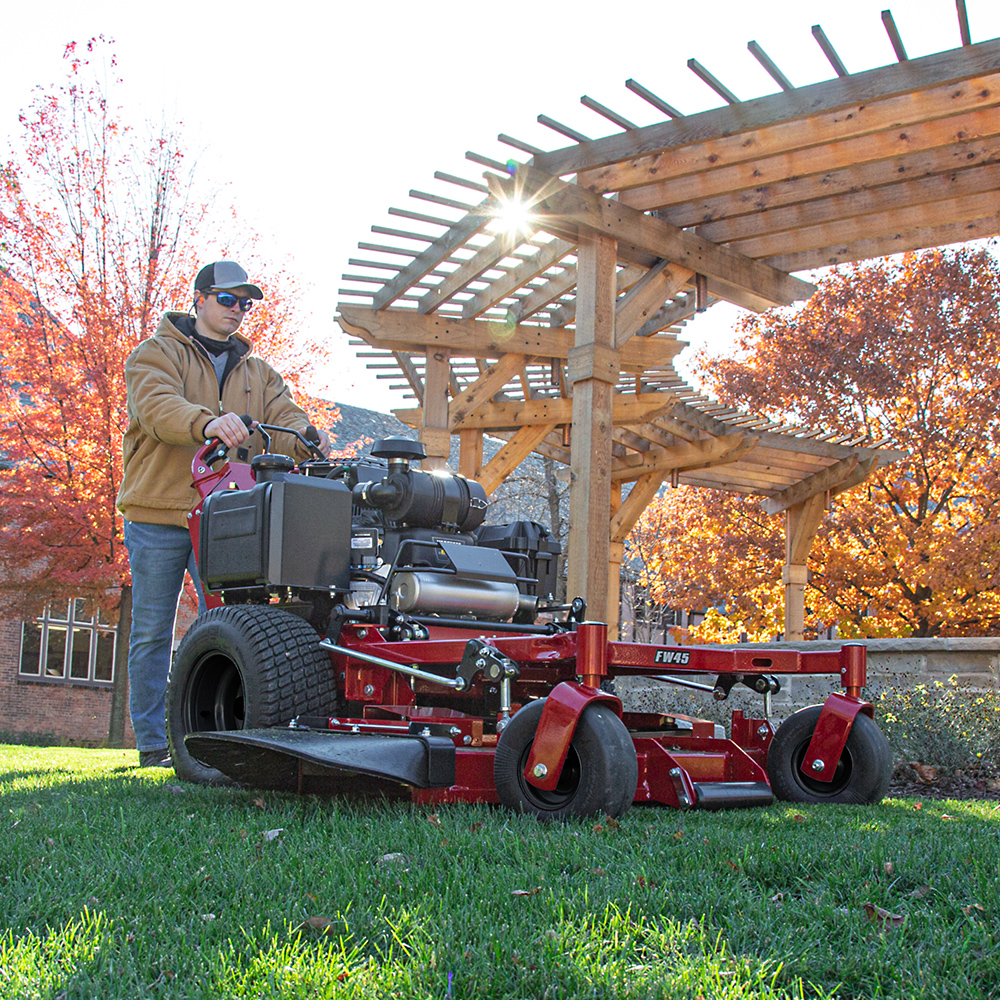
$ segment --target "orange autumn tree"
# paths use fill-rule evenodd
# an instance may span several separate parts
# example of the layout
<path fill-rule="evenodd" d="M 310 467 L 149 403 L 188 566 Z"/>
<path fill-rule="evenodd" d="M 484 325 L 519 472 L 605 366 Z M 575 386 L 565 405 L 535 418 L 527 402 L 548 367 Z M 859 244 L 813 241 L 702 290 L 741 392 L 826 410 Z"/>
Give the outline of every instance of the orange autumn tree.
<path fill-rule="evenodd" d="M 193 277 L 206 255 L 198 241 L 214 230 L 209 208 L 191 198 L 191 181 L 177 134 L 166 131 L 147 139 L 126 126 L 96 70 L 115 67 L 106 42 L 100 39 L 66 49 L 67 79 L 63 85 L 39 91 L 22 117 L 23 145 L 0 169 L 0 435 L 0 602 L 7 614 L 33 615 L 43 604 L 80 596 L 94 601 L 113 616 L 123 586 L 129 582 L 127 557 L 114 504 L 121 478 L 121 436 L 126 423 L 124 361 L 133 348 L 154 332 L 163 311 L 189 307 Z M 290 369 L 292 388 L 302 389 L 317 358 L 316 349 L 293 345 L 295 319 L 284 275 L 257 266 L 270 300 L 247 332 L 260 335 L 262 351 L 278 368 Z M 315 419 L 326 427 L 332 415 L 316 412 Z M 209 251 L 224 257 L 225 245 Z"/>
<path fill-rule="evenodd" d="M 810 301 L 799 310 L 777 310 L 744 319 L 734 357 L 700 357 L 702 376 L 724 403 L 845 435 L 890 440 L 909 457 L 879 469 L 859 487 L 834 497 L 809 559 L 810 580 L 806 596 L 808 628 L 836 624 L 844 636 L 949 636 L 995 634 L 1000 625 L 1000 482 L 998 475 L 1000 372 L 1000 265 L 990 251 L 970 247 L 952 251 L 932 251 L 840 269 L 827 275 Z M 713 607 L 722 611 L 707 620 L 704 637 L 733 639 L 740 631 L 761 639 L 780 631 L 782 539 L 781 519 L 765 517 L 754 499 L 691 490 L 669 494 L 659 502 L 671 506 L 667 531 L 648 570 L 660 596 L 683 607 Z"/>

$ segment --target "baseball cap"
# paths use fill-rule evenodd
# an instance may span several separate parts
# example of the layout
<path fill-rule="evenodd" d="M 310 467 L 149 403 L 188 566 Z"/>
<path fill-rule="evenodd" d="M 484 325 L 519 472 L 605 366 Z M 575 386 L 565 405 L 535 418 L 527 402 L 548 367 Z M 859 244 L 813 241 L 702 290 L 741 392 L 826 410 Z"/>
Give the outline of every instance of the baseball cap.
<path fill-rule="evenodd" d="M 232 261 L 217 261 L 203 267 L 198 273 L 194 285 L 196 291 L 206 291 L 210 289 L 228 289 L 245 288 L 249 297 L 258 300 L 263 300 L 263 294 L 260 288 L 250 282 L 246 271 L 239 265 Z"/>

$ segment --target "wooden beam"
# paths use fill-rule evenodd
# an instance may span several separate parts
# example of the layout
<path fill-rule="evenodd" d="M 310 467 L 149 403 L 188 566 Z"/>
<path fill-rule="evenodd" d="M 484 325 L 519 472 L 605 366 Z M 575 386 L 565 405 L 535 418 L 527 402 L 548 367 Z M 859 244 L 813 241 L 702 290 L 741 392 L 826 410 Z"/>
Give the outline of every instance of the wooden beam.
<path fill-rule="evenodd" d="M 491 495 L 504 480 L 544 439 L 557 425 L 550 424 L 521 427 L 483 468 L 479 481 L 488 495 Z"/>
<path fill-rule="evenodd" d="M 827 266 L 909 251 L 995 236 L 1000 230 L 1000 220 L 995 213 L 980 218 L 892 233 L 847 244 L 839 244 L 773 257 L 771 263 L 794 270 Z"/>
<path fill-rule="evenodd" d="M 773 155 L 762 155 L 756 160 L 740 162 L 669 180 L 656 178 L 655 182 L 620 193 L 620 202 L 641 211 L 751 189 L 756 190 L 785 180 L 855 167 L 859 164 L 890 160 L 899 156 L 963 144 L 967 141 L 978 144 L 987 136 L 1000 135 L 1000 109 L 995 106 L 950 117 L 921 123 L 897 129 L 888 129 L 838 141 L 822 142 L 820 132 L 814 132 L 813 144 Z"/>
<path fill-rule="evenodd" d="M 533 399 L 481 403 L 452 425 L 452 430 L 475 428 L 491 431 L 548 424 L 566 424 L 572 421 L 572 399 L 563 397 L 544 397 Z M 615 393 L 611 403 L 614 425 L 640 425 L 670 411 L 676 404 L 676 396 L 668 392 L 650 392 L 636 396 L 630 393 Z M 402 422 L 414 427 L 423 425 L 421 408 L 398 408 L 391 411 Z"/>
<path fill-rule="evenodd" d="M 730 461 L 742 455 L 757 443 L 757 439 L 740 433 L 734 433 L 718 438 L 703 439 L 666 448 L 653 448 L 641 455 L 631 455 L 612 464 L 612 480 L 624 482 L 640 479 L 647 474 L 711 466 Z"/>
<path fill-rule="evenodd" d="M 515 180 L 521 189 L 530 193 L 529 199 L 535 223 L 544 230 L 554 218 L 556 226 L 575 225 L 580 232 L 606 235 L 643 251 L 748 291 L 774 304 L 788 304 L 810 296 L 815 289 L 812 285 L 717 245 L 694 234 L 619 203 L 593 194 L 575 185 L 566 185 L 526 167 L 527 175 L 505 182 L 498 179 L 493 183 L 510 197 L 514 196 Z"/>
<path fill-rule="evenodd" d="M 511 324 L 481 320 L 464 320 L 438 315 L 422 316 L 411 310 L 389 309 L 378 312 L 366 307 L 342 303 L 338 307 L 337 321 L 346 334 L 359 337 L 372 346 L 395 351 L 423 352 L 430 348 L 447 346 L 455 356 L 469 357 L 498 358 L 509 352 L 551 358 L 567 359 L 574 342 L 573 332 L 537 325 Z M 622 350 L 622 364 L 647 368 L 668 364 L 685 345 L 669 335 L 630 340 Z"/>
<path fill-rule="evenodd" d="M 394 351 L 393 355 L 403 374 L 409 384 L 417 399 L 422 405 L 424 400 L 424 386 L 423 381 L 420 376 L 408 353 L 404 351 Z"/>
<path fill-rule="evenodd" d="M 612 516 L 610 526 L 611 543 L 624 542 L 637 521 L 656 494 L 662 484 L 666 474 L 666 471 L 649 473 L 636 481 L 628 495 Z"/>
<path fill-rule="evenodd" d="M 594 362 L 575 378 L 572 399 L 571 473 L 567 597 L 581 596 L 588 602 L 590 618 L 609 621 L 609 570 L 610 558 L 611 460 L 613 417 L 613 383 L 606 381 L 599 365 Z M 613 350 L 615 338 L 614 323 L 615 312 L 617 247 L 615 239 L 589 231 L 581 232 L 578 260 L 578 296 L 575 351 Z"/>
<path fill-rule="evenodd" d="M 662 260 L 651 269 L 623 296 L 616 301 L 615 330 L 615 346 L 620 349 L 660 308 L 663 303 L 691 280 L 694 272 L 688 269 L 670 265 L 668 261 Z"/>
<path fill-rule="evenodd" d="M 1000 209 L 1000 191 L 992 189 L 986 192 L 936 200 L 931 202 L 857 215 L 851 218 L 799 228 L 793 231 L 768 234 L 735 242 L 750 254 L 764 258 L 794 254 L 839 243 L 851 244 L 888 235 L 896 236 L 914 230 L 925 229 L 997 214 Z"/>
<path fill-rule="evenodd" d="M 799 230 L 810 226 L 856 219 L 861 220 L 873 214 L 986 192 L 994 192 L 1000 188 L 1000 162 L 967 169 L 938 174 L 920 179 L 903 181 L 865 188 L 855 187 L 852 192 L 782 207 L 770 207 L 766 210 L 725 218 L 699 226 L 698 232 L 717 242 L 728 242 Z"/>
<path fill-rule="evenodd" d="M 471 480 L 480 481 L 483 471 L 483 432 L 478 430 L 464 430 L 459 433 L 460 442 L 459 459 L 459 474 Z"/>
<path fill-rule="evenodd" d="M 807 558 L 825 511 L 824 496 L 818 495 L 803 501 L 785 512 L 786 555 L 783 572 L 784 596 L 784 641 L 801 641 L 804 636 L 805 591 L 808 581 Z"/>
<path fill-rule="evenodd" d="M 448 425 L 453 430 L 471 412 L 494 396 L 509 381 L 523 371 L 524 365 L 534 363 L 534 358 L 519 354 L 511 353 L 503 356 L 496 362 L 488 367 L 472 385 L 466 387 L 457 397 L 453 398 L 449 406 Z"/>
<path fill-rule="evenodd" d="M 895 96 L 944 86 L 996 72 L 1000 61 L 1000 40 L 992 40 L 960 49 L 937 53 L 918 59 L 800 88 L 673 120 L 544 153 L 533 158 L 532 165 L 549 174 L 563 176 L 638 158 L 661 151 L 702 142 L 706 136 L 737 136 L 798 119 L 816 119 L 840 109 L 867 107 Z"/>
<path fill-rule="evenodd" d="M 448 429 L 448 396 L 450 365 L 450 357 L 447 349 L 439 349 L 426 356 L 424 390 L 420 438 L 428 457 L 422 460 L 421 467 L 426 470 L 442 469 L 447 463 L 450 450 L 450 435 Z"/>
<path fill-rule="evenodd" d="M 804 479 L 785 489 L 780 493 L 763 501 L 761 506 L 767 514 L 779 513 L 818 494 L 825 494 L 845 480 L 858 468 L 859 462 L 857 456 L 851 456 Z"/>

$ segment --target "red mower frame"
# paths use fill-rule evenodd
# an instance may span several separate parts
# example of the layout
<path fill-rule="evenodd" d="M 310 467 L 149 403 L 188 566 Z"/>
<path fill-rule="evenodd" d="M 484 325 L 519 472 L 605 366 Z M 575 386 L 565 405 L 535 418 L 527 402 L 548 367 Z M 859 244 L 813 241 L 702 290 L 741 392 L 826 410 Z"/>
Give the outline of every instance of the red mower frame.
<path fill-rule="evenodd" d="M 168 733 L 178 774 L 195 781 L 235 780 L 248 785 L 294 791 L 408 797 L 416 802 L 492 802 L 547 818 L 600 814 L 619 815 L 635 803 L 709 809 L 770 804 L 774 797 L 799 802 L 877 802 L 886 794 L 892 757 L 862 692 L 866 682 L 865 647 L 849 643 L 830 653 L 789 648 L 745 649 L 629 643 L 609 640 L 607 625 L 582 619 L 583 602 L 576 601 L 564 622 L 524 625 L 435 616 L 408 618 L 387 608 L 348 612 L 339 604 L 320 619 L 296 602 L 295 589 L 266 587 L 250 599 L 243 591 L 206 595 L 213 610 L 195 625 L 179 650 L 168 689 Z M 643 677 L 698 690 L 723 701 L 737 684 L 763 695 L 763 713 L 757 718 L 733 711 L 728 738 L 713 721 L 673 714 L 625 712 L 613 688 L 617 678 Z M 268 643 L 288 644 L 294 632 L 294 656 L 310 677 L 324 677 L 337 712 L 317 712 L 309 694 L 320 682 L 308 680 L 283 717 L 257 708 L 267 700 L 257 692 L 260 650 L 278 675 Z M 202 501 L 189 517 L 196 552 L 200 553 L 202 518 L 207 499 L 223 491 L 244 497 L 268 488 L 259 466 L 230 465 L 217 441 L 200 448 L 191 468 Z M 769 719 L 771 699 L 783 676 L 830 675 L 843 688 L 818 705 L 796 712 L 776 730 Z M 243 716 L 228 716 L 221 690 L 238 690 Z M 375 492 L 367 483 L 353 486 L 352 501 Z M 395 473 L 423 477 L 395 458 Z M 308 473 L 306 462 L 283 479 Z M 294 685 L 297 676 L 272 683 Z"/>

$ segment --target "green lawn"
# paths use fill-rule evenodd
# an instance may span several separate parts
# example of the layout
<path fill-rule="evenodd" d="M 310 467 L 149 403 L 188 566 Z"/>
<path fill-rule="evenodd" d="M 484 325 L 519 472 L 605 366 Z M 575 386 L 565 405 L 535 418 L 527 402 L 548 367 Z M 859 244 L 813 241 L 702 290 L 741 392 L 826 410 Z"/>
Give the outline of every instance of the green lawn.
<path fill-rule="evenodd" d="M 713 814 L 635 807 L 620 821 L 549 825 L 480 806 L 349 805 L 334 801 L 181 785 L 171 772 L 135 769 L 132 752 L 6 746 L 0 757 L 0 1000 L 382 997 L 426 998 L 745 997 L 1000 997 L 1000 807 L 993 803 L 892 800 L 877 807 L 791 807 Z M 869 920 L 864 903 L 885 909 L 900 920 Z"/>

